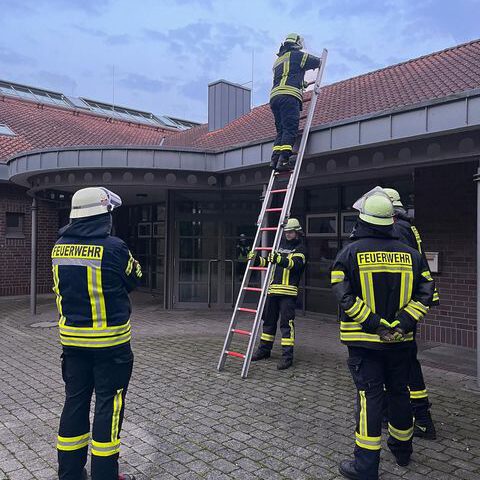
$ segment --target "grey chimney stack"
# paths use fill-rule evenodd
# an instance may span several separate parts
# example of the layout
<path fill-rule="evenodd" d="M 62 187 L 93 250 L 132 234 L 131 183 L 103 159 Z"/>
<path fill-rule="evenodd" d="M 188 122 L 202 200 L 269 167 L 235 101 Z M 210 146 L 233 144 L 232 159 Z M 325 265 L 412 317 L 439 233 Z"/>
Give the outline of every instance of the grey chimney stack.
<path fill-rule="evenodd" d="M 208 84 L 208 121 L 209 131 L 213 131 L 224 127 L 229 123 L 250 111 L 251 101 L 251 90 L 243 86 L 224 80 L 219 80 Z"/>

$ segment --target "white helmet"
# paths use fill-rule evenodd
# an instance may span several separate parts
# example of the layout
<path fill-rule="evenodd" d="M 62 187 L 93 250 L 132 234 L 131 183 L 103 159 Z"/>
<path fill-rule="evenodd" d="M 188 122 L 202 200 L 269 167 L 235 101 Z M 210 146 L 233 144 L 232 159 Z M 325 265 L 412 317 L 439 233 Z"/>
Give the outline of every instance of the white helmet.
<path fill-rule="evenodd" d="M 383 188 L 384 191 L 388 196 L 392 202 L 394 207 L 403 207 L 403 206 L 399 192 L 397 190 L 390 188 Z"/>
<path fill-rule="evenodd" d="M 110 212 L 115 208 L 121 206 L 122 202 L 120 197 L 114 193 L 103 187 L 89 187 L 77 191 L 72 198 L 70 217 L 71 219 L 82 218 L 98 215 Z"/>
<path fill-rule="evenodd" d="M 389 197 L 381 187 L 377 186 L 365 194 L 358 200 L 354 203 L 353 207 L 360 212 L 359 218 L 370 224 L 379 225 L 393 225 L 394 207 Z"/>

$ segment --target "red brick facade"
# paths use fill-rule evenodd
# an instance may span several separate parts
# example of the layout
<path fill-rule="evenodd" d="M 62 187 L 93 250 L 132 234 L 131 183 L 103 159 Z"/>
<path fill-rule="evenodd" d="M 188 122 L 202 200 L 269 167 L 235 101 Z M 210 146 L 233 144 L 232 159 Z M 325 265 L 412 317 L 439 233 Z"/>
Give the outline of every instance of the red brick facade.
<path fill-rule="evenodd" d="M 440 252 L 440 274 L 433 274 L 438 285 L 441 305 L 430 312 L 420 328 L 421 337 L 428 341 L 445 343 L 474 348 L 476 343 L 476 185 L 473 179 L 477 167 L 475 162 L 419 169 L 415 173 L 415 203 L 416 223 L 421 233 L 427 251 Z"/>
<path fill-rule="evenodd" d="M 25 189 L 10 184 L 0 184 L 0 256 L 1 260 L 0 277 L 0 296 L 29 294 L 30 289 L 31 227 L 31 199 L 25 194 Z M 55 207 L 47 203 L 39 202 L 38 215 L 38 243 L 37 266 L 38 276 L 37 280 L 38 292 L 43 293 L 50 292 L 52 284 L 51 275 L 50 250 L 55 241 L 58 228 L 58 214 Z M 6 213 L 24 213 L 24 221 L 23 232 L 26 238 L 6 238 Z"/>

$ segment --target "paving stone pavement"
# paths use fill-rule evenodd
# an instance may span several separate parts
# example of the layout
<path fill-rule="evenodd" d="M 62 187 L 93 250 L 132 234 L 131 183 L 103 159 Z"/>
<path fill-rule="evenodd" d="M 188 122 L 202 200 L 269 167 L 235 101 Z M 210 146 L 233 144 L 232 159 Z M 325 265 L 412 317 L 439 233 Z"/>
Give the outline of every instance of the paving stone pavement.
<path fill-rule="evenodd" d="M 215 369 L 228 321 L 228 313 L 203 310 L 193 311 L 164 311 L 157 306 L 154 298 L 137 294 L 133 316 L 135 365 L 129 392 L 122 439 L 121 463 L 123 470 L 137 474 L 138 480 L 199 479 L 291 479 L 338 479 L 337 463 L 350 455 L 353 449 L 353 406 L 355 391 L 345 363 L 346 349 L 339 344 L 336 325 L 328 322 L 300 317 L 297 322 L 297 360 L 293 369 L 277 372 L 275 358 L 252 365 L 249 379 L 240 379 L 240 364 L 231 358 L 221 374 Z M 60 349 L 55 328 L 31 328 L 33 323 L 55 321 L 52 299 L 43 297 L 39 306 L 40 315 L 31 319 L 26 299 L 0 299 L 0 350 L 2 357 L 0 365 L 0 480 L 56 479 L 55 437 L 63 400 L 63 385 L 60 372 Z M 472 378 L 457 373 L 426 367 L 425 374 L 433 403 L 433 413 L 438 429 L 438 441 L 415 440 L 413 461 L 407 469 L 396 466 L 386 448 L 382 451 L 381 480 L 395 479 L 468 480 L 480 479 L 480 395 L 465 388 Z"/>

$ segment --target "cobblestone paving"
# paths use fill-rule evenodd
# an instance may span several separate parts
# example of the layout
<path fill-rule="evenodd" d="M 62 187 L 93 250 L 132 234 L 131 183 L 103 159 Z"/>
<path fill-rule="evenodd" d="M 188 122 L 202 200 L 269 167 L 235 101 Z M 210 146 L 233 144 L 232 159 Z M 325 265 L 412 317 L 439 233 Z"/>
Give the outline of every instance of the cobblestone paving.
<path fill-rule="evenodd" d="M 354 389 L 345 364 L 345 349 L 338 343 L 335 325 L 317 320 L 298 319 L 298 354 L 295 368 L 282 372 L 276 371 L 275 358 L 253 365 L 248 381 L 240 379 L 240 364 L 231 358 L 224 372 L 218 373 L 215 368 L 229 314 L 204 311 L 161 311 L 150 297 L 139 296 L 133 317 L 135 364 L 129 395 L 123 433 L 121 459 L 123 470 L 135 473 L 139 480 L 240 479 L 336 479 L 339 460 L 349 457 L 353 448 L 353 414 Z M 0 301 L 0 348 L 2 359 L 0 366 L 0 480 L 55 479 L 56 475 L 55 436 L 63 399 L 63 386 L 60 373 L 60 349 L 55 328 L 31 328 L 33 322 L 52 322 L 55 317 L 51 299 L 42 299 L 39 317 L 30 318 L 26 300 L 4 300 Z M 425 372 L 434 405 L 433 414 L 437 422 L 438 441 L 415 440 L 413 461 L 408 468 L 396 467 L 388 450 L 382 452 L 381 479 L 480 479 L 480 396 L 466 389 L 469 377 L 426 367 Z"/>

